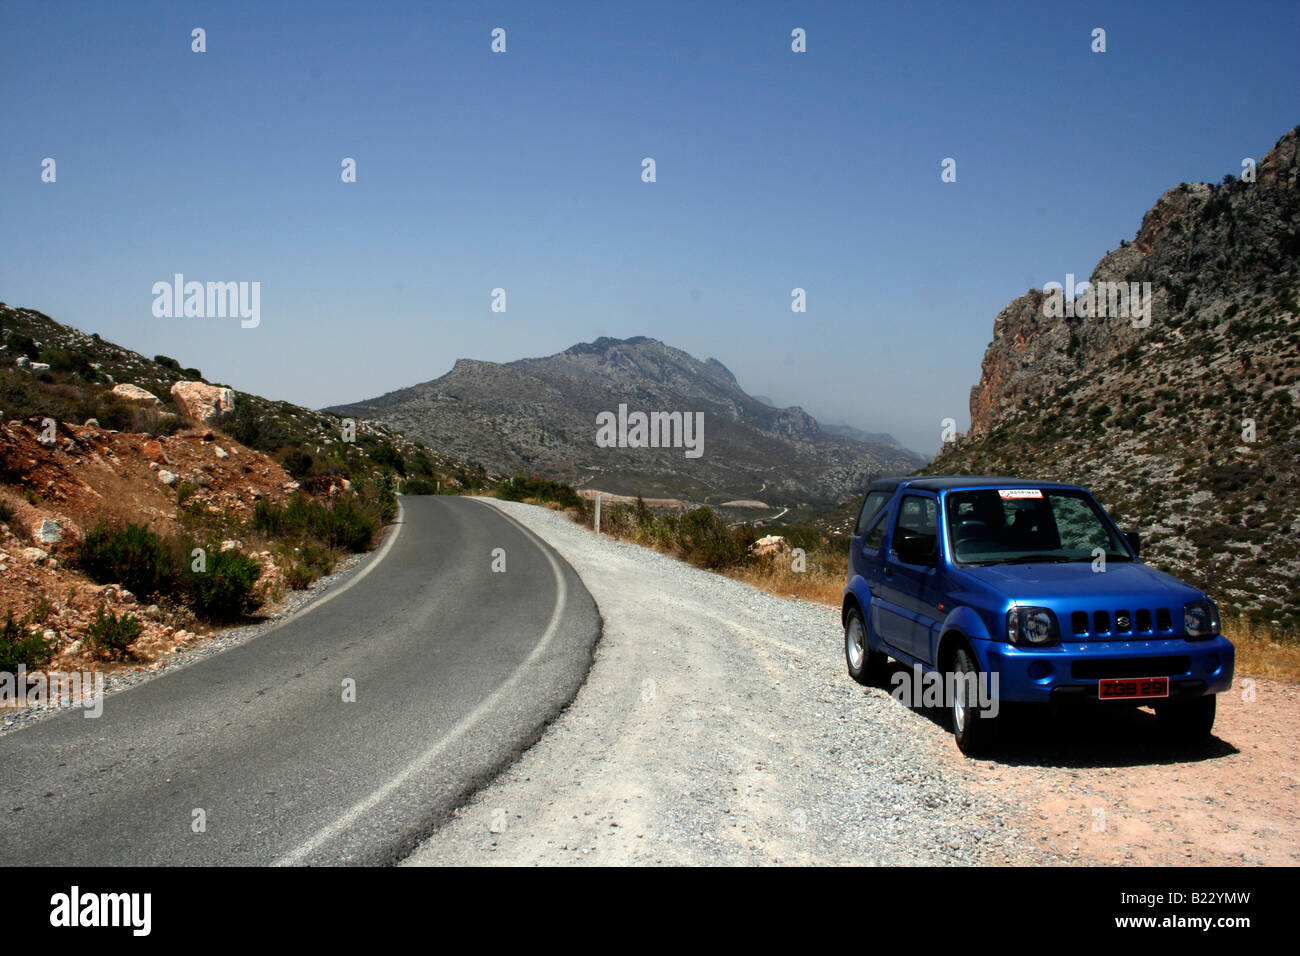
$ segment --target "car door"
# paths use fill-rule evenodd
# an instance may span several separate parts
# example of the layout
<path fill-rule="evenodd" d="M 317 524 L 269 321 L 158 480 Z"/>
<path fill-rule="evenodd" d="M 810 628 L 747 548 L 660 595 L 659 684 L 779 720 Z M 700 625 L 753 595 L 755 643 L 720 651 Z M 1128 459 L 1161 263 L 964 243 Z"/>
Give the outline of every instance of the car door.
<path fill-rule="evenodd" d="M 908 492 L 900 498 L 887 552 L 882 565 L 882 611 L 888 605 L 887 642 L 921 661 L 931 662 L 930 639 L 934 596 L 937 591 L 937 498 L 930 493 Z M 900 552 L 900 545 L 905 536 L 919 537 L 928 542 L 931 558 L 923 562 Z"/>

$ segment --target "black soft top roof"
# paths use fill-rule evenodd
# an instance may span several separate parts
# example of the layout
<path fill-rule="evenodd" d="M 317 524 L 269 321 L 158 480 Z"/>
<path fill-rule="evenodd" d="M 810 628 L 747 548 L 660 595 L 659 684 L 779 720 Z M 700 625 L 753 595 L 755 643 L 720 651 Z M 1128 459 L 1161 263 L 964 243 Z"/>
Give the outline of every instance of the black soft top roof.
<path fill-rule="evenodd" d="M 1078 488 L 1075 484 L 1063 482 L 1029 480 L 1000 476 L 972 476 L 949 475 L 941 476 L 897 477 L 872 480 L 869 486 L 868 491 L 893 491 L 901 485 L 926 491 L 937 492 L 956 489 L 975 488 Z"/>

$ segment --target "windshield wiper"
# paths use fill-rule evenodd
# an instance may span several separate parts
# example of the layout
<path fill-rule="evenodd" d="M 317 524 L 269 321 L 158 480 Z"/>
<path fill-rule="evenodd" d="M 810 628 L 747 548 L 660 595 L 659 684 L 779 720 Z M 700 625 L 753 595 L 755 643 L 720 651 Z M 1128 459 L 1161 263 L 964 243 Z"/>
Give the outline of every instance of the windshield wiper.
<path fill-rule="evenodd" d="M 1028 563 L 1067 563 L 1086 560 L 1082 558 L 1072 558 L 1067 556 L 1036 554 L 985 561 L 971 562 L 971 566 L 987 566 Z"/>

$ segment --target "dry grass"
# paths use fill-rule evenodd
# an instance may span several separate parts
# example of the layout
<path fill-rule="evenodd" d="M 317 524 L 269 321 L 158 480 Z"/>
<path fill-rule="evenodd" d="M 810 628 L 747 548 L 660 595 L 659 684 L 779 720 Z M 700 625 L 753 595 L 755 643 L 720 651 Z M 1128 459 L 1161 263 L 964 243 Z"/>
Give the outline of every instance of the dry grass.
<path fill-rule="evenodd" d="M 844 555 L 813 551 L 807 555 L 807 567 L 804 572 L 793 571 L 793 560 L 788 554 L 753 563 L 749 566 L 722 570 L 726 575 L 777 596 L 785 598 L 793 597 L 837 607 L 841 605 L 846 578 L 846 559 Z"/>
<path fill-rule="evenodd" d="M 1296 683 L 1300 681 L 1300 642 L 1269 628 L 1240 619 L 1235 621 L 1226 619 L 1223 623 L 1223 634 L 1236 645 L 1236 674 Z"/>

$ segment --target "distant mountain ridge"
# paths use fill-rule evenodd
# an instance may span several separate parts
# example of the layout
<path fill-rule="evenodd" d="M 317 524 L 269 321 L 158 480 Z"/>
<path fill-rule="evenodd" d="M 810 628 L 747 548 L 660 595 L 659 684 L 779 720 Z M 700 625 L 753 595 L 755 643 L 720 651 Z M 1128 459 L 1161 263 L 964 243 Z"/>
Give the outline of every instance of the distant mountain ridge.
<path fill-rule="evenodd" d="M 713 501 L 756 496 L 785 505 L 834 502 L 859 492 L 873 475 L 908 473 L 923 464 L 923 458 L 890 442 L 863 441 L 823 429 L 802 407 L 775 408 L 744 392 L 729 369 L 716 359 L 700 360 L 650 337 L 639 336 L 626 339 L 602 337 L 549 356 L 497 363 L 461 358 L 445 376 L 372 399 L 331 408 L 336 413 L 378 420 L 445 451 L 495 470 L 521 470 L 617 493 Z M 598 448 L 595 442 L 597 414 L 617 411 L 621 404 L 634 411 L 704 412 L 705 452 L 699 460 L 687 460 L 679 448 Z"/>

